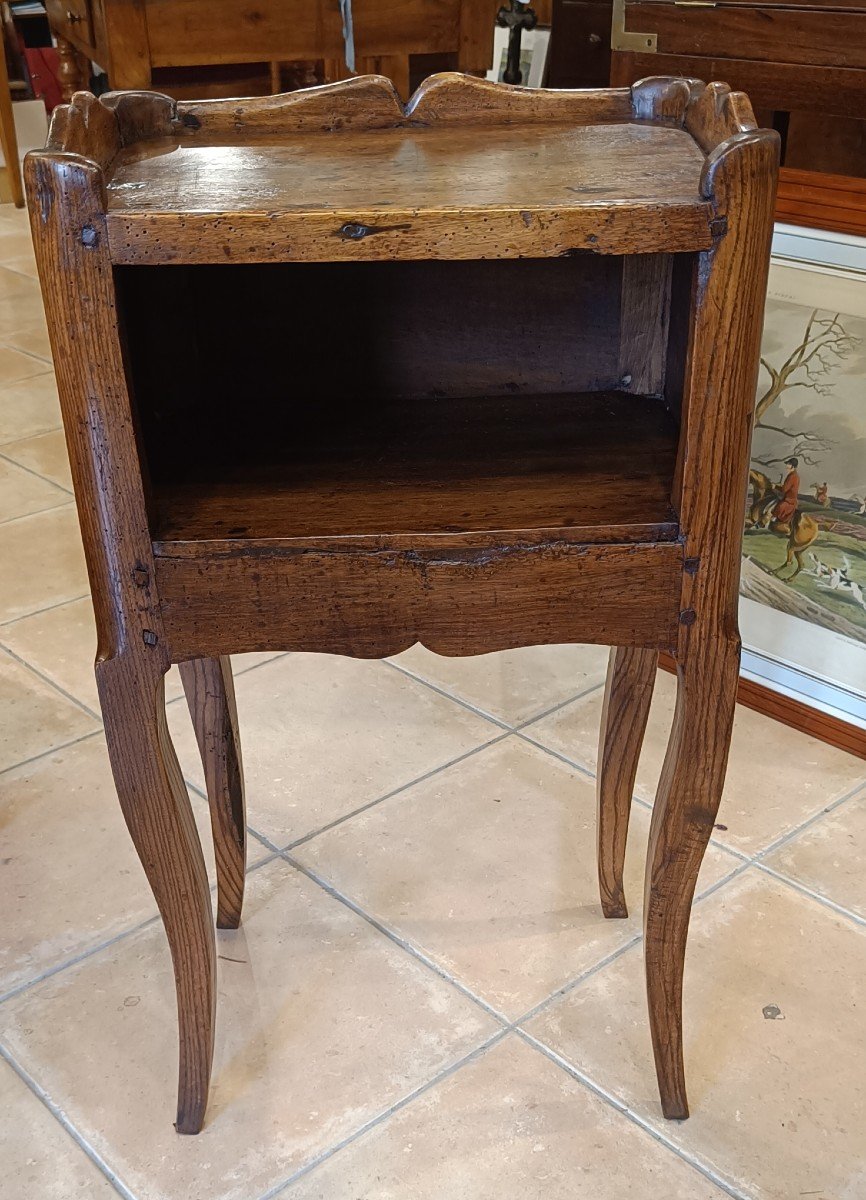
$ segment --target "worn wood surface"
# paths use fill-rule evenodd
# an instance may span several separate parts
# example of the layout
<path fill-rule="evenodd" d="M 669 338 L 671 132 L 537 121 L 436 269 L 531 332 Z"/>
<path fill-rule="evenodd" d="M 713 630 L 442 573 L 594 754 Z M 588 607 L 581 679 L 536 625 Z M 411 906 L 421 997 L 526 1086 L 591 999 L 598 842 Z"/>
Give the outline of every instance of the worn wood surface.
<path fill-rule="evenodd" d="M 751 129 L 747 103 L 722 88 L 657 77 L 610 93 L 543 95 L 447 76 L 431 80 L 404 109 L 387 83 L 374 79 L 261 104 L 177 106 L 165 97 L 80 98 L 53 122 L 50 150 L 29 159 L 26 180 L 99 631 L 98 677 L 112 764 L 126 818 L 163 914 L 174 960 L 180 1017 L 179 1130 L 196 1131 L 203 1121 L 213 1041 L 214 945 L 209 893 L 195 827 L 163 718 L 163 678 L 170 661 L 188 662 L 183 670 L 208 775 L 220 867 L 220 920 L 234 924 L 241 908 L 243 812 L 237 733 L 225 655 L 252 650 L 313 650 L 380 658 L 419 642 L 442 654 L 469 654 L 521 645 L 579 641 L 616 645 L 600 760 L 600 877 L 608 911 L 620 910 L 625 801 L 640 745 L 650 661 L 660 649 L 674 654 L 679 677 L 676 716 L 652 820 L 644 909 L 649 1013 L 664 1113 L 687 1115 L 682 1058 L 682 972 L 690 902 L 723 782 L 740 655 L 735 612 L 741 523 L 778 149 L 776 135 Z M 318 284 L 287 286 L 299 272 L 322 272 Z M 421 261 L 348 265 L 365 257 Z M 293 375 L 285 377 L 285 347 L 293 347 Z M 624 264 L 588 253 L 634 255 Z"/>
<path fill-rule="evenodd" d="M 644 908 L 645 954 L 650 1021 L 663 1110 L 669 1118 L 688 1116 L 682 1045 L 682 979 L 690 908 L 697 877 L 721 798 L 736 697 L 740 652 L 737 618 L 740 539 L 769 252 L 779 148 L 778 135 L 768 131 L 738 133 L 711 153 L 703 176 L 703 193 L 728 214 L 727 230 L 713 251 L 703 254 L 693 278 L 692 331 L 685 369 L 680 489 L 675 498 L 679 510 L 686 565 L 681 604 L 689 619 L 681 623 L 677 648 L 678 694 L 671 735 L 653 811 L 648 852 Z"/>
<path fill-rule="evenodd" d="M 597 546 L 575 544 L 555 538 L 523 541 L 515 535 L 505 538 L 479 537 L 480 548 L 438 539 L 435 548 L 401 549 L 358 549 L 347 543 L 322 541 L 310 547 L 264 543 L 216 545 L 212 551 L 206 543 L 162 543 L 156 567 L 167 637 L 174 657 L 212 657 L 217 647 L 232 653 L 271 649 L 323 651 L 369 658 L 391 656 L 418 642 L 437 653 L 455 656 L 487 652 L 514 646 L 578 641 L 610 644 L 622 639 L 653 648 L 669 647 L 676 639 L 681 552 L 675 543 Z M 604 582 L 614 576 L 620 581 L 621 601 L 612 606 Z"/>
<path fill-rule="evenodd" d="M 288 137 L 229 146 L 224 138 L 180 137 L 130 148 L 119 156 L 108 185 L 110 237 L 114 261 L 127 263 L 269 261 L 276 257 L 315 261 L 501 257 L 564 255 L 581 248 L 621 254 L 641 246 L 647 250 L 695 250 L 710 244 L 708 211 L 697 191 L 704 156 L 686 131 L 650 124 L 545 127 L 543 135 L 517 139 L 508 127 L 486 129 L 482 143 L 473 127 L 452 127 L 445 122 L 435 127 L 348 132 L 332 137 Z M 646 171 L 647 155 L 658 164 L 658 171 Z M 377 179 L 374 198 L 368 183 Z"/>
<path fill-rule="evenodd" d="M 651 702 L 657 667 L 658 653 L 631 645 L 611 647 L 602 710 L 597 768 L 597 864 L 601 905 L 607 918 L 625 918 L 628 914 L 623 885 L 623 876 L 629 821 L 637 769 Z"/>
<path fill-rule="evenodd" d="M 672 259 L 671 255 L 653 255 L 635 254 L 623 259 L 621 306 L 619 369 L 620 387 L 637 394 L 662 395 L 664 388 L 669 329 Z"/>
<path fill-rule="evenodd" d="M 676 453 L 676 427 L 661 402 L 614 393 L 565 394 L 441 399 L 426 407 L 399 401 L 355 414 L 336 401 L 318 407 L 313 419 L 299 412 L 284 435 L 271 433 L 267 449 L 238 443 L 233 457 L 188 464 L 169 479 L 153 478 L 155 527 L 157 540 L 278 539 L 509 530 L 554 529 L 587 541 L 638 541 L 676 538 L 678 529 L 670 497 Z"/>
<path fill-rule="evenodd" d="M 609 255 L 693 251 L 710 247 L 712 211 L 697 189 L 706 153 L 726 138 L 754 124 L 747 100 L 723 86 L 652 77 L 625 89 L 552 92 L 510 87 L 448 73 L 428 78 L 404 107 L 388 79 L 370 76 L 278 97 L 179 104 L 159 95 L 108 96 L 101 103 L 115 111 L 124 147 L 109 165 L 84 145 L 73 148 L 107 167 L 109 239 L 117 263 L 314 261 L 563 256 L 585 248 Z M 514 137 L 513 124 L 544 126 L 531 137 Z M 64 142 L 61 112 L 54 144 Z M 367 181 L 377 178 L 375 202 Z M 307 136 L 328 130 L 332 138 Z M 486 126 L 482 143 L 475 127 Z"/>
<path fill-rule="evenodd" d="M 226 656 L 215 658 L 199 658 L 180 662 L 180 673 L 202 761 L 210 810 L 218 885 L 217 927 L 222 928 L 237 928 L 240 923 L 244 892 L 246 861 L 246 824 L 244 783 L 234 685 L 230 659 Z"/>
<path fill-rule="evenodd" d="M 28 155 L 25 172 L 34 244 L 45 306 L 97 624 L 97 677 L 109 755 L 123 813 L 163 917 L 174 963 L 179 1021 L 178 1132 L 196 1132 L 203 1122 L 213 1051 L 216 959 L 209 886 L 190 803 L 165 723 L 164 676 L 170 662 L 154 580 L 153 559 L 103 217 L 104 196 L 100 168 L 75 154 L 46 151 Z"/>

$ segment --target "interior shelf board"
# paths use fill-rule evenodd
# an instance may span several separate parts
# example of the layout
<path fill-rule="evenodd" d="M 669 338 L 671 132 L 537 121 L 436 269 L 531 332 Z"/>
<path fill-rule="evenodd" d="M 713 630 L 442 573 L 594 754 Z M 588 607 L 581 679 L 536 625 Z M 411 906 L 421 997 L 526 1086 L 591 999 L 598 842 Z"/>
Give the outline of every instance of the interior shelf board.
<path fill-rule="evenodd" d="M 233 459 L 178 465 L 153 481 L 153 535 L 158 553 L 170 553 L 172 545 L 183 542 L 284 542 L 366 538 L 376 547 L 405 538 L 447 536 L 455 540 L 506 530 L 574 542 L 630 542 L 675 540 L 679 532 L 671 501 L 678 427 L 659 399 L 617 392 L 443 398 L 422 404 L 400 401 L 364 404 L 348 411 L 335 401 L 332 413 L 321 401 L 305 423 L 261 439 L 251 453 L 237 445 Z"/>

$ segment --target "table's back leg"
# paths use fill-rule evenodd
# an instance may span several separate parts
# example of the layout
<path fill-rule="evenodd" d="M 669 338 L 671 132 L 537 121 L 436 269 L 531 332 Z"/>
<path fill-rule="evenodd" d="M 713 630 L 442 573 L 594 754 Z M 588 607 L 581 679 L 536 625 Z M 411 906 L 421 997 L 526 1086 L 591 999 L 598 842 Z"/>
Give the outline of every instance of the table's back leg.
<path fill-rule="evenodd" d="M 96 673 L 111 765 L 124 817 L 160 910 L 171 949 L 176 983 L 179 1026 L 179 1078 L 176 1128 L 179 1133 L 198 1133 L 203 1122 L 212 1063 L 215 1019 L 216 957 L 211 900 L 206 870 L 188 794 L 165 721 L 164 672 L 155 656 L 127 653 L 98 663 Z"/>
<path fill-rule="evenodd" d="M 224 656 L 217 658 L 200 658 L 180 663 L 180 672 L 202 760 L 210 809 L 218 883 L 217 927 L 222 928 L 237 928 L 240 922 L 244 892 L 246 857 L 246 827 L 244 783 L 236 705 L 230 658 Z"/>
<path fill-rule="evenodd" d="M 601 723 L 597 770 L 597 861 L 600 896 L 604 915 L 609 918 L 625 918 L 628 914 L 623 885 L 623 874 L 630 812 L 637 769 L 651 702 L 659 652 L 633 647 L 612 647 L 610 652 Z"/>
<path fill-rule="evenodd" d="M 678 689 L 674 719 L 653 812 L 647 860 L 644 905 L 645 963 L 651 1032 L 663 1113 L 668 1118 L 688 1117 L 684 1072 L 682 1033 L 682 984 L 687 935 L 695 885 L 722 796 L 737 691 L 740 657 L 739 638 L 723 635 L 703 645 L 692 643 L 684 661 L 678 665 Z"/>

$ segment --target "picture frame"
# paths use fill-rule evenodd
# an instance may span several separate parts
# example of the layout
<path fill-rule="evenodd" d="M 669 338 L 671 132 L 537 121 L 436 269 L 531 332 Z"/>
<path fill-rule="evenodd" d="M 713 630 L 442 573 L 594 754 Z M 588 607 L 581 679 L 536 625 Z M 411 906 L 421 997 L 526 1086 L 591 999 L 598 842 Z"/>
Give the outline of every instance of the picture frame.
<path fill-rule="evenodd" d="M 544 86 L 546 76 L 551 32 L 549 28 L 537 27 L 521 34 L 521 86 L 537 88 Z M 494 43 L 493 64 L 486 76 L 489 81 L 502 82 L 506 65 L 510 30 L 504 27 L 496 26 L 494 34 Z"/>
<path fill-rule="evenodd" d="M 866 756 L 866 399 L 866 236 L 778 223 L 774 235 L 744 537 L 740 613 L 743 649 L 742 684 L 753 685 L 752 707 L 768 710 L 788 705 L 787 721 Z M 790 470 L 795 471 L 797 537 L 793 537 L 780 491 Z M 771 482 L 776 499 L 764 497 L 770 509 L 760 510 L 761 475 Z"/>

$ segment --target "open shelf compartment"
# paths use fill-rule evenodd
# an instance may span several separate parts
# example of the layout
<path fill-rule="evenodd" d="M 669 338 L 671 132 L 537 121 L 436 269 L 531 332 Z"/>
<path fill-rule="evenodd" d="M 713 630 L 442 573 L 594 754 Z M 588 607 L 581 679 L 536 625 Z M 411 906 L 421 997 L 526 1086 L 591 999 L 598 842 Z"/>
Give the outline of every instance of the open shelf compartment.
<path fill-rule="evenodd" d="M 159 555 L 182 543 L 307 543 L 365 539 L 372 545 L 409 546 L 421 536 L 459 544 L 504 531 L 574 543 L 672 542 L 679 534 L 673 495 L 679 426 L 660 388 L 636 394 L 623 370 L 622 327 L 623 259 L 586 254 L 558 260 L 118 268 L 144 465 L 149 479 L 151 534 Z"/>

